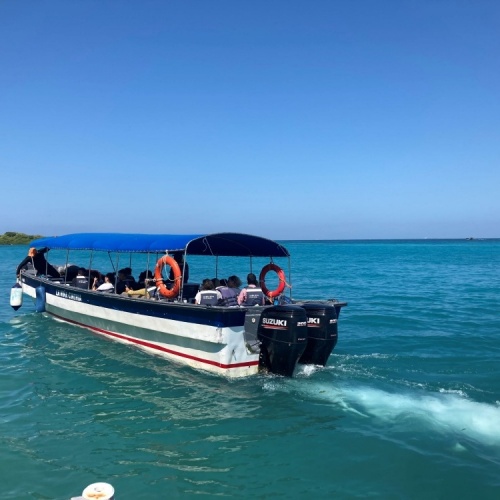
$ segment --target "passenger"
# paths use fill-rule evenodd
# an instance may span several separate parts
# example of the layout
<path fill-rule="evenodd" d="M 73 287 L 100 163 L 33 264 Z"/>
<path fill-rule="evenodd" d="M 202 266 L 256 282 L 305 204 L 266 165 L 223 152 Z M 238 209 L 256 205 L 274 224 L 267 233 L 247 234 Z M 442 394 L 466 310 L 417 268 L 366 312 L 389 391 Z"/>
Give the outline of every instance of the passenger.
<path fill-rule="evenodd" d="M 217 288 L 221 286 L 220 280 L 217 278 L 213 278 L 212 281 L 214 285 L 215 289 L 219 289 Z"/>
<path fill-rule="evenodd" d="M 228 278 L 228 285 L 230 288 L 234 288 L 237 292 L 237 294 L 239 294 L 241 290 L 240 288 L 242 284 L 242 283 L 239 277 L 235 275 L 233 275 Z"/>
<path fill-rule="evenodd" d="M 223 278 L 219 280 L 219 285 L 215 288 L 219 290 L 223 287 L 227 287 L 227 280 Z"/>
<path fill-rule="evenodd" d="M 33 247 L 29 249 L 28 254 L 18 266 L 16 272 L 17 277 L 21 276 L 20 275 L 21 268 L 25 268 L 30 262 L 32 265 L 36 272 L 36 275 L 48 275 L 55 278 L 60 278 L 61 276 L 59 272 L 52 265 L 48 263 L 44 256 L 49 250 L 47 247 L 38 250 Z"/>
<path fill-rule="evenodd" d="M 132 274 L 132 269 L 128 267 L 120 270 L 118 272 L 116 284 L 116 294 L 123 294 L 126 290 L 126 286 L 133 290 L 137 289 L 137 284 Z"/>
<path fill-rule="evenodd" d="M 83 268 L 79 268 L 77 276 L 71 281 L 71 286 L 73 286 L 82 289 L 89 289 L 89 285 L 88 272 Z"/>
<path fill-rule="evenodd" d="M 77 276 L 79 267 L 73 264 L 67 264 L 69 265 L 59 266 L 57 269 L 61 277 L 65 279 L 68 283 L 72 281 L 73 278 Z"/>
<path fill-rule="evenodd" d="M 144 270 L 144 271 L 140 273 L 137 284 L 139 289 L 141 288 L 145 288 L 147 284 L 148 281 L 153 280 L 153 275 L 152 271 L 148 270 Z"/>
<path fill-rule="evenodd" d="M 148 297 L 148 298 L 156 296 L 157 287 L 156 287 L 154 278 L 152 273 L 149 269 L 144 271 L 139 274 L 139 280 L 133 288 L 127 284 L 125 286 L 125 291 L 128 296 Z"/>
<path fill-rule="evenodd" d="M 219 290 L 223 298 L 219 302 L 219 304 L 225 306 L 229 307 L 238 306 L 238 296 L 240 292 L 239 286 L 241 286 L 241 280 L 237 276 L 233 275 L 228 278 L 227 282 L 227 286 L 220 286 Z"/>
<path fill-rule="evenodd" d="M 89 274 L 90 283 L 92 284 L 91 286 L 92 290 L 95 283 L 97 287 L 98 286 L 100 285 L 104 282 L 104 278 L 100 272 L 96 270 L 90 270 L 88 274 Z"/>
<path fill-rule="evenodd" d="M 222 298 L 221 292 L 215 289 L 213 281 L 209 279 L 204 279 L 200 290 L 195 297 L 195 304 L 206 305 L 217 305 Z"/>
<path fill-rule="evenodd" d="M 126 294 L 130 297 L 144 297 L 151 298 L 156 296 L 156 293 L 157 289 L 156 285 L 152 285 L 150 284 L 149 286 L 134 290 L 126 286 L 125 289 Z M 152 279 L 149 283 L 153 283 Z"/>
<path fill-rule="evenodd" d="M 173 257 L 179 266 L 182 277 L 183 284 L 189 282 L 189 267 L 188 263 L 184 261 L 184 256 L 183 252 L 174 252 Z M 168 288 L 169 284 L 171 288 L 175 279 L 173 269 L 170 269 L 169 282 L 167 285 Z"/>
<path fill-rule="evenodd" d="M 106 292 L 110 293 L 114 291 L 114 282 L 115 280 L 114 273 L 107 273 L 104 277 L 104 281 L 103 283 L 98 285 L 98 287 L 95 283 L 92 289 L 101 292 Z"/>
<path fill-rule="evenodd" d="M 243 306 L 247 306 L 264 305 L 265 301 L 265 296 L 261 289 L 257 285 L 257 279 L 254 273 L 249 273 L 247 276 L 247 280 L 248 286 L 242 289 L 238 297 L 238 304 Z"/>

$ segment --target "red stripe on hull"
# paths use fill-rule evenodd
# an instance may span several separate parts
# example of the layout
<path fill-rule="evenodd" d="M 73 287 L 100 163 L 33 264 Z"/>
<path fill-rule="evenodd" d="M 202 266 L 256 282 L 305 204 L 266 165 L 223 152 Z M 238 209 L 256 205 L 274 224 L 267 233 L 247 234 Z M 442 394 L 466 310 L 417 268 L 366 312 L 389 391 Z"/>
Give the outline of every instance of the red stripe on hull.
<path fill-rule="evenodd" d="M 228 365 L 182 353 L 145 341 L 125 336 L 121 334 L 105 330 L 80 323 L 76 321 L 65 318 L 53 313 L 48 313 L 57 318 L 69 323 L 89 329 L 100 334 L 124 340 L 139 345 L 174 355 L 179 357 L 186 358 L 191 360 L 225 369 L 239 368 L 243 367 L 258 366 L 258 361 L 238 363 Z"/>

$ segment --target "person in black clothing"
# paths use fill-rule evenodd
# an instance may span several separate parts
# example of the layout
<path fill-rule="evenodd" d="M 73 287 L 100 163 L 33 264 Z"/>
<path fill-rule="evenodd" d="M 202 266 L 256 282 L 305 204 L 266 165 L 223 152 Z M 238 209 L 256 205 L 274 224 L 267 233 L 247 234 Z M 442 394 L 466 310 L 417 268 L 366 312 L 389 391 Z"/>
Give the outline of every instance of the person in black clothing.
<path fill-rule="evenodd" d="M 37 275 L 48 275 L 55 278 L 60 278 L 60 273 L 52 265 L 48 263 L 44 255 L 46 253 L 50 250 L 46 247 L 38 250 L 33 247 L 29 249 L 28 254 L 18 266 L 16 272 L 17 277 L 19 277 L 21 269 L 31 263 L 36 272 Z"/>
<path fill-rule="evenodd" d="M 78 275 L 71 281 L 71 285 L 78 288 L 85 289 L 89 289 L 89 283 L 88 272 L 83 268 L 79 268 L 78 273 Z"/>
<path fill-rule="evenodd" d="M 122 269 L 118 271 L 117 277 L 116 288 L 116 293 L 119 294 L 126 292 L 126 286 L 133 290 L 137 290 L 137 284 L 134 277 L 132 275 L 132 269 L 128 267 Z"/>

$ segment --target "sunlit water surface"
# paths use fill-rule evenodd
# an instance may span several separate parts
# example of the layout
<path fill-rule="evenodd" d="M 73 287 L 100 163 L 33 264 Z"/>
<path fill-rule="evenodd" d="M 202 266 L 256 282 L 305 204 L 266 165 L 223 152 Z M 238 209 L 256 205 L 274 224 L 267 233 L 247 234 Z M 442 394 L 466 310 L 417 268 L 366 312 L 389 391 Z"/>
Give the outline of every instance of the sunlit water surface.
<path fill-rule="evenodd" d="M 15 280 L 15 267 L 26 253 L 26 247 L 0 247 L 2 297 L 0 311 L 0 479 L 2 499 L 66 499 L 79 495 L 87 484 L 103 480 L 114 485 L 117 500 L 208 497 L 271 498 L 500 498 L 500 240 L 465 241 L 284 242 L 292 255 L 293 293 L 302 298 L 335 297 L 348 301 L 339 321 L 339 342 L 326 367 L 301 366 L 293 379 L 262 375 L 242 380 L 230 381 L 170 363 L 34 312 L 33 304 L 28 299 L 16 313 L 9 306 L 10 289 Z M 196 276 L 196 260 L 191 265 L 191 274 Z"/>

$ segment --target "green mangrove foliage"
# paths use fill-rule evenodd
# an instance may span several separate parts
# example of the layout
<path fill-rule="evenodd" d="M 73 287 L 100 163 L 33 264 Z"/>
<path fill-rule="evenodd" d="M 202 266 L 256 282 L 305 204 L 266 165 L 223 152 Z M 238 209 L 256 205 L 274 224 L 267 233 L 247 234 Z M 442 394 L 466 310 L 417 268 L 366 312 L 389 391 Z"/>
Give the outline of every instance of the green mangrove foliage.
<path fill-rule="evenodd" d="M 0 236 L 0 245 L 24 245 L 29 244 L 29 242 L 35 239 L 44 237 L 40 235 L 28 235 L 24 233 L 12 232 L 6 232 Z"/>

